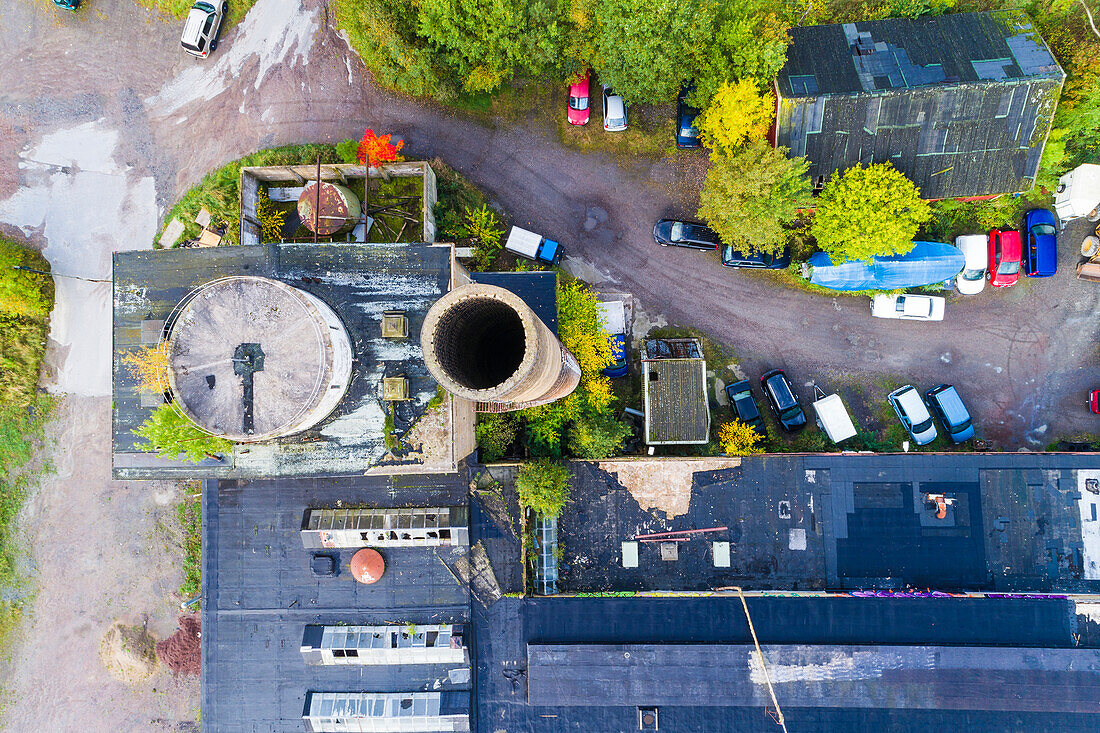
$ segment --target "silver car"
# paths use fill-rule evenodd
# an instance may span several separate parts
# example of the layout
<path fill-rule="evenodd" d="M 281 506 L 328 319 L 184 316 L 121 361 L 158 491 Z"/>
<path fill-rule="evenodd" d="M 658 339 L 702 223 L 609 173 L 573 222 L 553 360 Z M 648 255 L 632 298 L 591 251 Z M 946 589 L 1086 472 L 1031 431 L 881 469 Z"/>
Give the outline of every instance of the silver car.
<path fill-rule="evenodd" d="M 627 129 L 627 115 L 625 102 L 622 97 L 614 92 L 612 88 L 605 85 L 603 89 L 603 126 L 605 131 L 623 131 Z"/>
<path fill-rule="evenodd" d="M 219 5 L 202 0 L 198 0 L 191 8 L 187 17 L 181 39 L 181 47 L 189 54 L 200 58 L 204 58 L 217 47 L 218 37 L 221 26 L 228 11 L 228 2 L 223 2 Z"/>
<path fill-rule="evenodd" d="M 897 414 L 903 426 L 918 446 L 927 445 L 936 439 L 938 434 L 932 417 L 919 392 L 911 385 L 907 385 L 892 392 L 888 395 L 888 400 Z"/>

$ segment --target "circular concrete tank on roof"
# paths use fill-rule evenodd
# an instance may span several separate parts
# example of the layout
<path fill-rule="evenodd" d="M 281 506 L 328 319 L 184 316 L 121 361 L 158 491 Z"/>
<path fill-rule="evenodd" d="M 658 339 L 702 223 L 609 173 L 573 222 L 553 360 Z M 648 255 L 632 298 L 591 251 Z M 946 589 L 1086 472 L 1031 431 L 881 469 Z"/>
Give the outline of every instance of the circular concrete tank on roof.
<path fill-rule="evenodd" d="M 356 552 L 350 561 L 350 569 L 353 576 L 358 582 L 365 584 L 372 584 L 378 581 L 384 573 L 385 567 L 384 560 L 380 553 L 373 549 L 365 548 Z"/>
<path fill-rule="evenodd" d="M 315 296 L 281 282 L 261 277 L 235 276 L 215 280 L 192 291 L 178 306 L 168 339 L 168 377 L 175 405 L 202 430 L 238 442 L 257 442 L 304 431 L 327 417 L 344 396 L 351 377 L 352 348 L 347 332 L 335 312 Z"/>

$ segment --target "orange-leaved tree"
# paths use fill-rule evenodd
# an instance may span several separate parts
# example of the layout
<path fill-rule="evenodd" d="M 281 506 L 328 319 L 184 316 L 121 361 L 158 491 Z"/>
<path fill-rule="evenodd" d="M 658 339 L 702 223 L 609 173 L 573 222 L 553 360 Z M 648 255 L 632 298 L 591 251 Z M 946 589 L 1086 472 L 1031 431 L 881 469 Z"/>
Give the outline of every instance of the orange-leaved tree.
<path fill-rule="evenodd" d="M 405 143 L 401 139 L 395 144 L 391 142 L 391 135 L 377 136 L 372 129 L 366 129 L 358 149 L 358 159 L 360 164 L 376 168 L 381 172 L 384 178 L 388 179 L 383 164 L 390 162 L 395 162 L 400 159 L 399 152 Z"/>

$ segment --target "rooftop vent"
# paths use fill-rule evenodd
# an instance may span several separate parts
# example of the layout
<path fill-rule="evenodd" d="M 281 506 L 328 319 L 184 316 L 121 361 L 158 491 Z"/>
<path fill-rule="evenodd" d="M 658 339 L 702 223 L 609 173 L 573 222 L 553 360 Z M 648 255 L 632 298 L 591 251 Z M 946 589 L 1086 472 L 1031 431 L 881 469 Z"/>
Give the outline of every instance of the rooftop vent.
<path fill-rule="evenodd" d="M 382 399 L 386 401 L 401 401 L 409 399 L 408 379 L 401 375 L 400 377 L 393 377 L 383 378 Z"/>
<path fill-rule="evenodd" d="M 403 311 L 385 311 L 382 317 L 382 337 L 389 339 L 403 339 L 408 337 L 408 321 Z"/>

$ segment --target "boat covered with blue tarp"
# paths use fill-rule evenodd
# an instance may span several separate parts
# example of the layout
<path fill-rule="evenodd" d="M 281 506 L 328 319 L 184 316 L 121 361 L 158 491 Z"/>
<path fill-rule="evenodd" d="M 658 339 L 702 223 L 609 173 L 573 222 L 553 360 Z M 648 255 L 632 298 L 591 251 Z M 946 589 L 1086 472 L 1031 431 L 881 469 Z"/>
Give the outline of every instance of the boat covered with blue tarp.
<path fill-rule="evenodd" d="M 897 290 L 942 282 L 951 279 L 963 269 L 965 262 L 964 254 L 957 248 L 945 243 L 917 241 L 909 252 L 885 257 L 875 256 L 871 261 L 853 260 L 835 264 L 827 253 L 817 252 L 810 257 L 809 264 L 812 268 L 810 282 L 826 288 L 843 291 L 882 290 Z"/>

